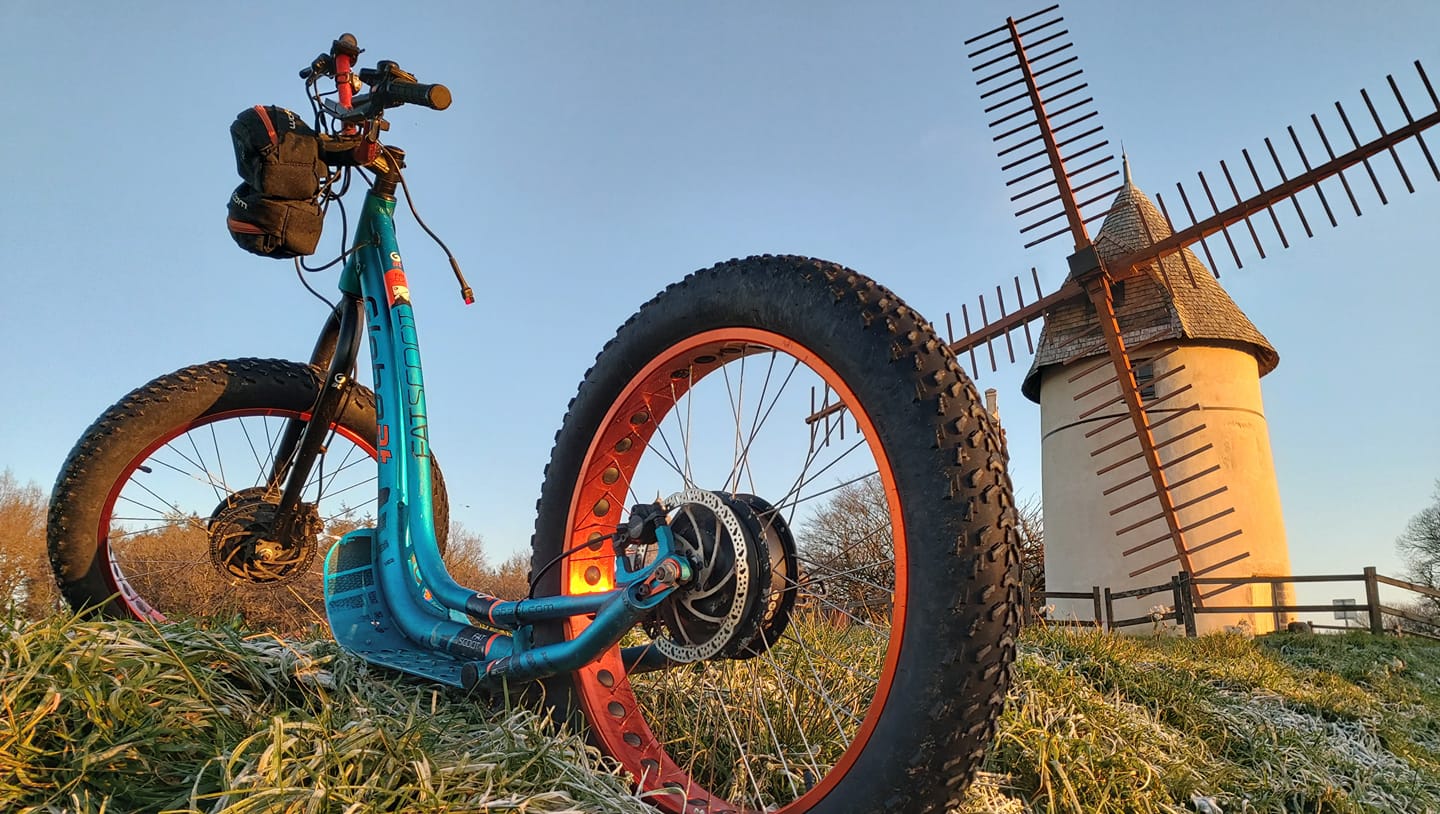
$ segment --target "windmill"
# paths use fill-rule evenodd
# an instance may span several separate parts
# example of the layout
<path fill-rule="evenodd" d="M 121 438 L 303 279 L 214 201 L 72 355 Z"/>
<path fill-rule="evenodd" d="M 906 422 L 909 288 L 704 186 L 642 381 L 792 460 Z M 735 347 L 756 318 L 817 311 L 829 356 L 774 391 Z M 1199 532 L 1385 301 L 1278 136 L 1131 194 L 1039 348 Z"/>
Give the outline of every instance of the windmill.
<path fill-rule="evenodd" d="M 1385 124 L 1366 90 L 1360 93 L 1366 111 L 1353 119 L 1337 101 L 1329 135 L 1319 116 L 1311 116 L 1304 140 L 1293 126 L 1279 145 L 1266 138 L 1263 153 L 1244 151 L 1234 168 L 1221 160 L 1216 184 L 1198 172 L 1200 196 L 1177 184 L 1178 210 L 1139 191 L 1123 158 L 1116 167 L 1055 5 L 973 37 L 965 43 L 1027 249 L 1066 235 L 1074 242 L 1064 283 L 1046 294 L 1033 268 L 1026 285 L 1014 276 L 1012 297 L 1003 285 L 960 313 L 964 335 L 950 345 L 978 377 L 982 362 L 996 370 L 1000 353 L 1014 363 L 1020 338 L 1034 359 L 1021 390 L 1041 404 L 1043 489 L 1047 535 L 1047 583 L 1052 590 L 1088 590 L 1093 584 L 1119 589 L 1159 582 L 1179 570 L 1198 576 L 1288 575 L 1288 558 L 1258 380 L 1278 363 L 1276 351 L 1219 286 L 1213 245 L 1226 247 L 1237 269 L 1242 264 L 1235 240 L 1249 238 L 1262 259 L 1268 245 L 1290 245 L 1275 208 L 1292 208 L 1307 236 L 1314 230 L 1302 204 L 1318 202 L 1331 226 L 1338 224 L 1332 204 L 1361 211 L 1351 184 L 1372 184 L 1382 203 L 1389 203 L 1371 161 L 1392 161 L 1408 189 L 1414 188 L 1395 147 L 1413 139 L 1438 181 L 1440 172 L 1420 133 L 1440 121 L 1440 100 L 1418 61 L 1414 70 L 1432 109 L 1414 115 L 1394 77 L 1386 78 L 1405 121 Z M 1218 606 L 1269 604 L 1270 596 L 1241 596 L 1242 585 L 1221 586 L 1195 594 L 1197 603 Z M 1200 617 L 1212 629 L 1245 618 L 1262 631 L 1269 617 L 1241 613 Z M 1031 323 L 1046 320 L 1037 343 Z M 1087 606 L 1059 609 L 1088 617 Z M 1093 238 L 1088 228 L 1104 218 Z"/>

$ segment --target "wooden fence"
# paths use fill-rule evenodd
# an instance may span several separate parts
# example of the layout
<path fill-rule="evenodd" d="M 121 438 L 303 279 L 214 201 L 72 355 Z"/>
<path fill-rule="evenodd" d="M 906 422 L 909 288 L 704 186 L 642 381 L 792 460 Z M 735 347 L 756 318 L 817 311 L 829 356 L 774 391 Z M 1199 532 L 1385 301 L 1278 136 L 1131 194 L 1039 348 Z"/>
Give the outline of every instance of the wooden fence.
<path fill-rule="evenodd" d="M 1440 599 L 1440 590 L 1379 574 L 1374 567 L 1366 567 L 1360 575 L 1313 575 L 1230 577 L 1193 577 L 1186 572 L 1180 572 L 1163 584 L 1120 591 L 1094 586 L 1090 592 L 1046 591 L 1036 603 L 1026 591 L 1026 623 L 1041 621 L 1048 625 L 1095 627 L 1111 630 L 1172 620 L 1190 636 L 1196 636 L 1196 618 L 1202 614 L 1227 613 L 1269 613 L 1274 615 L 1277 629 L 1284 629 L 1286 617 L 1292 613 L 1326 613 L 1341 610 L 1367 614 L 1370 633 L 1386 633 L 1385 617 L 1417 626 L 1405 629 L 1405 633 L 1440 640 L 1433 621 L 1408 610 L 1382 604 L 1378 587 L 1384 584 L 1434 599 Z M 1303 583 L 1340 583 L 1363 582 L 1366 599 L 1364 605 L 1310 605 L 1281 603 L 1250 605 L 1196 604 L 1196 593 L 1202 593 L 1208 601 L 1242 585 L 1263 584 L 1272 586 L 1271 597 L 1276 595 L 1275 587 Z M 1091 599 L 1093 606 L 1092 619 L 1042 620 L 1035 609 L 1051 599 Z M 1114 601 L 1128 598 L 1141 598 L 1158 594 L 1169 595 L 1168 612 L 1116 619 Z M 1310 623 L 1313 628 L 1344 630 L 1341 626 Z M 1206 591 L 1204 586 L 1214 586 L 1215 590 Z"/>

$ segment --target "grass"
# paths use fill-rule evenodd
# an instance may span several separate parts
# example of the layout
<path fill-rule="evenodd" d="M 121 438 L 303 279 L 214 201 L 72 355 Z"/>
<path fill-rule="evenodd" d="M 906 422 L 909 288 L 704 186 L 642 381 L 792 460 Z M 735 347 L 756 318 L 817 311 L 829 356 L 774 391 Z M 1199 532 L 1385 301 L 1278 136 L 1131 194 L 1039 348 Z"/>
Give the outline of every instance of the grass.
<path fill-rule="evenodd" d="M 353 812 L 364 811 L 647 812 L 616 770 L 578 736 L 523 710 L 491 708 L 464 696 L 373 670 L 327 641 L 284 642 L 223 627 L 90 622 L 61 616 L 0 630 L 0 810 L 54 811 Z M 1237 636 L 1128 638 L 1053 629 L 1032 629 L 1022 639 L 1015 684 L 985 770 L 963 812 L 1180 812 L 1215 806 L 1226 812 L 1440 812 L 1440 644 L 1356 634 L 1340 636 L 1278 634 L 1251 641 Z"/>
<path fill-rule="evenodd" d="M 646 812 L 621 778 L 580 737 L 522 710 L 494 710 L 467 697 L 375 672 L 327 640 L 292 643 L 182 623 L 156 628 L 134 623 L 100 623 L 57 617 L 7 632 L 0 659 L 0 810 L 55 811 L 351 812 L 355 811 Z"/>
<path fill-rule="evenodd" d="M 1277 634 L 1252 641 L 1233 634 L 1196 639 L 1116 637 L 1100 633 L 1041 629 L 1028 631 L 1022 642 L 1014 689 L 986 768 L 993 773 L 966 812 L 1005 810 L 1008 803 L 1021 804 L 1015 811 L 1073 812 L 1086 811 L 1149 812 L 1194 811 L 1206 800 L 1225 812 L 1440 812 L 1440 647 L 1428 642 L 1351 634 L 1343 636 Z"/>

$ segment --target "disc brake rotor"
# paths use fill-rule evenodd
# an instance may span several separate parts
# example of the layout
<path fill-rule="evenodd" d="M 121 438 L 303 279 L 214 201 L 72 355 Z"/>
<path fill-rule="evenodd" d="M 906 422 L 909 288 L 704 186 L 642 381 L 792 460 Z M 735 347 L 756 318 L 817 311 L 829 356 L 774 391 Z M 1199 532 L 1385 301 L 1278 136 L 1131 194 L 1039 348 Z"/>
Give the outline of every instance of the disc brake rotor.
<path fill-rule="evenodd" d="M 770 558 L 765 555 L 764 527 L 748 504 L 718 493 L 689 488 L 664 501 L 675 512 L 670 526 L 678 553 L 690 559 L 695 573 L 692 581 L 678 590 L 659 610 L 655 644 L 660 652 L 674 661 L 690 662 L 722 656 L 734 656 L 758 637 L 770 591 Z"/>

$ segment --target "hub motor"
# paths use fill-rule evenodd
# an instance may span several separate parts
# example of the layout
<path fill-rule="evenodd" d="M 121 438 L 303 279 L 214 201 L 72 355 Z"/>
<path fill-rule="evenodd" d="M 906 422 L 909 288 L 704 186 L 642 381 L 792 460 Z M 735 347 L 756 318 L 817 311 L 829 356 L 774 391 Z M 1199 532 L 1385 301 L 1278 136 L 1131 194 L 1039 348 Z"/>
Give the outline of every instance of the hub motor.
<path fill-rule="evenodd" d="M 292 580 L 305 572 L 315 556 L 319 531 L 324 526 L 314 504 L 300 503 L 287 540 L 277 539 L 279 493 L 255 486 L 229 495 L 214 511 L 208 524 L 211 558 L 218 571 L 234 583 L 279 584 Z"/>
<path fill-rule="evenodd" d="M 717 657 L 746 658 L 762 653 L 779 637 L 793 605 L 796 563 L 793 536 L 771 506 L 760 498 L 690 488 L 664 501 L 671 510 L 670 527 L 678 553 L 690 559 L 696 576 L 657 610 L 657 626 L 652 630 L 657 650 L 674 661 L 689 662 Z"/>

